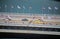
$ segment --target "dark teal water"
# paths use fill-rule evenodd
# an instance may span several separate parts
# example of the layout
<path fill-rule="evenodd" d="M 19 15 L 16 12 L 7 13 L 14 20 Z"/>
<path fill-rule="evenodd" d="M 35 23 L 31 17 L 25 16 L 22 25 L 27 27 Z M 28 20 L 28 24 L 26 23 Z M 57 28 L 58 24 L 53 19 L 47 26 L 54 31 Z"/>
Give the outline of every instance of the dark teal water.
<path fill-rule="evenodd" d="M 0 0 L 0 12 L 8 12 L 8 13 L 11 13 L 12 12 L 12 13 L 23 13 L 26 14 L 26 13 L 30 13 L 30 14 L 60 14 L 60 2 L 57 2 L 52 0 Z M 21 9 L 18 9 L 17 6 L 21 7 Z M 10 7 L 13 6 L 13 8 Z M 44 7 L 45 9 L 42 8 Z M 30 9 L 29 7 L 31 7 Z M 50 9 L 48 7 L 50 7 Z M 55 8 L 55 7 L 57 7 Z M 56 8 L 57 8 L 57 9 Z"/>

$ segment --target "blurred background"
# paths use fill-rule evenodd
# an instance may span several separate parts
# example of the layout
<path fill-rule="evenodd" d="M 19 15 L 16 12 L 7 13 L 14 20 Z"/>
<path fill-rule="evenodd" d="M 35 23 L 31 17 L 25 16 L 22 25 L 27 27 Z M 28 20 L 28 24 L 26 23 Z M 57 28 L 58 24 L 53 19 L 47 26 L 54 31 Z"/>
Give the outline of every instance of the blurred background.
<path fill-rule="evenodd" d="M 60 14 L 60 4 L 59 0 L 0 0 L 0 12 L 3 12 L 12 13 L 10 12 L 15 13 L 20 13 L 27 14 L 25 13 L 29 14 L 27 13 L 32 14 Z"/>
<path fill-rule="evenodd" d="M 14 13 L 25 14 L 49 14 L 54 15 L 52 14 L 59 15 L 60 15 L 60 0 L 0 0 L 0 14 L 1 14 L 4 13 L 2 14 L 9 13 L 13 13 L 16 14 Z M 42 34 L 39 35 L 38 33 L 38 35 L 34 34 L 36 35 L 32 34 L 28 34 L 16 33 L 2 33 L 1 31 L 0 36 L 1 37 L 3 37 L 1 38 L 0 39 L 9 39 L 9 38 L 2 38 L 4 37 L 14 37 L 16 39 L 15 37 L 21 37 L 19 38 L 18 39 L 22 39 L 28 38 L 26 39 L 33 38 L 38 38 L 42 39 L 46 38 L 46 39 L 54 37 L 52 38 L 58 38 L 60 36 L 53 36 L 44 34 L 46 35 Z M 1 13 L 1 12 L 2 12 L 3 13 Z M 12 39 L 13 39 L 13 38 L 11 38 Z"/>

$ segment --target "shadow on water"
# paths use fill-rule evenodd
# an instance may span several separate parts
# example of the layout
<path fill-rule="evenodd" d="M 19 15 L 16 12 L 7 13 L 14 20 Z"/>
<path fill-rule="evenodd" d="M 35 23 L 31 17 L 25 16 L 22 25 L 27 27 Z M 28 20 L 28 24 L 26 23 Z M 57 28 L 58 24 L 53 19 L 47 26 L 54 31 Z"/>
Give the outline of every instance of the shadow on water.
<path fill-rule="evenodd" d="M 60 0 L 50 0 L 53 1 L 60 2 Z"/>

